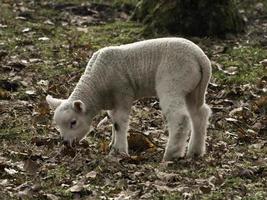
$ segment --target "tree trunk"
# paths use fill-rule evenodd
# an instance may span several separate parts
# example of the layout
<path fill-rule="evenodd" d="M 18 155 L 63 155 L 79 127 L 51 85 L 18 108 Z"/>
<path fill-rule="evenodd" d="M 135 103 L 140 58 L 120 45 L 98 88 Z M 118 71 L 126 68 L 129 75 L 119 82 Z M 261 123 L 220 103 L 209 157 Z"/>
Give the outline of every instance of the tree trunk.
<path fill-rule="evenodd" d="M 145 31 L 161 33 L 163 32 L 178 33 L 189 35 L 202 36 L 210 35 L 223 36 L 227 33 L 237 33 L 244 30 L 244 22 L 238 11 L 234 0 L 140 0 L 131 19 L 137 20 L 145 24 Z"/>

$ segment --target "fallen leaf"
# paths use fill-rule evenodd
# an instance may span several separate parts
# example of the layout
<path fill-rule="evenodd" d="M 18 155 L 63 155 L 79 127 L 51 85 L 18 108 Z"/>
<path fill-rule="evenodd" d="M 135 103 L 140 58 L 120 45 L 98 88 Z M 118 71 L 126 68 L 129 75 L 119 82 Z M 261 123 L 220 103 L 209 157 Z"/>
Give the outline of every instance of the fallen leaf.
<path fill-rule="evenodd" d="M 33 195 L 33 194 L 30 188 L 27 188 L 22 191 L 19 191 L 17 195 L 18 195 L 19 199 L 32 199 Z"/>
<path fill-rule="evenodd" d="M 263 59 L 265 60 L 260 61 L 260 65 L 261 64 L 265 67 L 267 67 L 267 59 Z"/>
<path fill-rule="evenodd" d="M 107 116 L 105 117 L 97 124 L 96 128 L 98 128 L 107 123 L 110 122 L 109 117 Z"/>
<path fill-rule="evenodd" d="M 48 200 L 59 200 L 60 198 L 55 195 L 51 194 L 45 194 L 45 196 L 46 196 Z"/>
<path fill-rule="evenodd" d="M 235 67 L 231 66 L 232 67 L 229 67 L 222 71 L 226 74 L 229 75 L 234 75 L 238 73 L 237 69 L 239 68 Z"/>
<path fill-rule="evenodd" d="M 231 116 L 231 117 L 235 115 L 241 115 L 242 111 L 243 111 L 243 107 L 238 107 L 240 108 L 236 108 L 232 110 L 229 112 L 229 116 Z"/>
<path fill-rule="evenodd" d="M 0 186 L 6 187 L 9 183 L 8 179 L 4 179 L 0 180 Z"/>
<path fill-rule="evenodd" d="M 211 187 L 207 185 L 208 186 L 202 185 L 204 186 L 200 186 L 200 188 L 199 188 L 203 194 L 207 194 L 211 192 Z"/>
<path fill-rule="evenodd" d="M 148 137 L 141 133 L 137 133 L 137 132 L 135 133 L 130 133 L 130 135 L 128 137 L 128 141 L 129 149 L 135 152 L 139 153 L 155 147 L 154 143 L 152 143 L 150 139 Z"/>
<path fill-rule="evenodd" d="M 42 59 L 36 58 L 30 58 L 29 61 L 31 63 L 37 63 L 42 62 Z M 42 80 L 41 79 L 41 81 L 42 81 Z"/>
<path fill-rule="evenodd" d="M 25 93 L 31 96 L 35 95 L 36 93 L 36 91 L 34 90 L 29 90 L 25 91 Z"/>
<path fill-rule="evenodd" d="M 18 87 L 21 85 L 17 82 L 19 81 L 2 80 L 0 80 L 0 89 L 2 88 L 8 91 L 9 91 L 13 92 L 18 90 Z"/>
<path fill-rule="evenodd" d="M 22 33 L 26 33 L 30 31 L 32 29 L 28 28 L 24 28 L 22 31 Z"/>
<path fill-rule="evenodd" d="M 231 122 L 238 122 L 238 120 L 234 118 L 225 118 L 226 121 Z"/>
<path fill-rule="evenodd" d="M 60 149 L 59 154 L 62 156 L 69 156 L 73 158 L 73 156 L 74 158 L 76 154 L 76 150 L 68 145 L 63 145 Z"/>
<path fill-rule="evenodd" d="M 85 175 L 86 179 L 87 178 L 95 179 L 97 175 L 97 172 L 93 171 L 90 172 Z"/>
<path fill-rule="evenodd" d="M 157 181 L 153 184 L 152 185 L 160 192 L 182 192 L 184 189 L 184 187 L 171 187 L 167 186 L 164 182 L 158 181 Z"/>
<path fill-rule="evenodd" d="M 10 92 L 7 91 L 0 88 L 0 98 L 1 100 L 5 100 L 10 99 L 11 95 Z"/>
<path fill-rule="evenodd" d="M 157 174 L 158 178 L 165 182 L 174 182 L 178 180 L 178 174 L 173 173 L 159 172 L 161 171 L 157 172 Z"/>
<path fill-rule="evenodd" d="M 255 100 L 254 103 L 258 108 L 260 108 L 267 107 L 267 96 L 261 96 L 261 97 Z"/>
<path fill-rule="evenodd" d="M 48 19 L 44 21 L 44 24 L 52 25 L 56 25 L 50 20 Z"/>
<path fill-rule="evenodd" d="M 242 178 L 246 178 L 250 179 L 254 177 L 254 172 L 250 169 L 241 169 L 239 172 L 239 176 Z"/>
<path fill-rule="evenodd" d="M 39 85 L 44 86 L 48 86 L 49 82 L 48 80 L 41 80 L 36 83 Z"/>
<path fill-rule="evenodd" d="M 259 143 L 257 143 L 250 145 L 249 146 L 250 149 L 260 149 L 264 147 L 267 143 L 266 141 L 262 141 Z"/>
<path fill-rule="evenodd" d="M 34 174 L 39 170 L 40 166 L 39 162 L 38 164 L 37 161 L 34 161 L 30 159 L 28 159 L 24 161 L 24 165 L 23 168 L 26 172 L 30 174 Z"/>
<path fill-rule="evenodd" d="M 109 142 L 106 140 L 101 140 L 99 143 L 99 149 L 101 153 L 106 154 L 109 152 Z"/>
<path fill-rule="evenodd" d="M 41 37 L 37 39 L 40 41 L 46 41 L 51 40 L 47 37 Z"/>
<path fill-rule="evenodd" d="M 9 175 L 13 175 L 18 173 L 18 171 L 14 169 L 10 168 L 4 168 L 4 171 L 8 173 Z"/>
<path fill-rule="evenodd" d="M 77 31 L 84 32 L 84 33 L 88 33 L 88 28 L 77 27 Z"/>
<path fill-rule="evenodd" d="M 21 61 L 14 60 L 16 61 L 12 61 L 7 63 L 7 67 L 5 68 L 8 68 L 8 66 L 11 70 L 20 71 L 25 68 L 27 67 L 26 63 L 24 63 Z"/>
<path fill-rule="evenodd" d="M 8 55 L 8 52 L 3 50 L 0 50 L 0 60 L 4 57 Z"/>
<path fill-rule="evenodd" d="M 7 28 L 9 26 L 1 24 L 0 23 L 0 28 Z"/>
<path fill-rule="evenodd" d="M 83 184 L 79 183 L 79 184 L 74 185 L 70 187 L 67 191 L 74 193 L 79 192 L 80 192 L 84 189 Z"/>
<path fill-rule="evenodd" d="M 48 104 L 44 101 L 41 102 L 35 106 L 36 108 L 35 114 L 36 114 L 43 117 L 47 116 L 50 112 L 50 109 Z M 47 137 L 46 139 L 48 139 Z"/>
<path fill-rule="evenodd" d="M 184 192 L 183 194 L 182 192 L 183 199 L 188 200 L 193 199 L 193 194 L 188 192 Z"/>

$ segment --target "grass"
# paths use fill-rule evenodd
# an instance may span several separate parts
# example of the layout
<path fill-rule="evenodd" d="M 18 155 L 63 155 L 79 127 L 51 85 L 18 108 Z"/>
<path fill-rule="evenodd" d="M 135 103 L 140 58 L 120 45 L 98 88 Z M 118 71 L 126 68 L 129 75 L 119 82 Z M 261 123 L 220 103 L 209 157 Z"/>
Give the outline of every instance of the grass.
<path fill-rule="evenodd" d="M 259 78 L 267 74 L 266 68 L 259 62 L 263 60 L 267 57 L 267 50 L 259 46 L 241 46 L 239 47 L 230 49 L 226 53 L 221 55 L 218 59 L 218 64 L 219 62 L 226 71 L 230 67 L 236 67 L 236 74 L 234 75 L 228 76 L 224 73 L 220 71 L 216 71 L 213 76 L 218 79 L 218 81 L 227 83 L 228 84 L 236 84 L 240 85 L 248 83 L 253 83 L 257 82 Z"/>

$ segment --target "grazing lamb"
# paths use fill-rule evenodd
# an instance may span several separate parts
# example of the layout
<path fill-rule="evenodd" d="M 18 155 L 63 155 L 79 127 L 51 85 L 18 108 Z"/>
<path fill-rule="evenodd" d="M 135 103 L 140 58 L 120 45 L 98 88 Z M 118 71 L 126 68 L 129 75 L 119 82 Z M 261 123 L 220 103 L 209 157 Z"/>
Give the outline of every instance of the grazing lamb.
<path fill-rule="evenodd" d="M 118 46 L 106 47 L 94 53 L 87 66 L 85 71 L 74 90 L 68 99 L 64 100 L 54 98 L 48 95 L 46 99 L 51 108 L 55 109 L 54 118 L 56 124 L 64 140 L 71 144 L 74 140 L 78 141 L 85 137 L 88 131 L 93 117 L 101 110 L 108 110 L 113 124 L 111 148 L 111 154 L 121 153 L 128 154 L 127 133 L 130 109 L 134 100 L 138 98 L 150 96 L 157 96 L 160 102 L 160 106 L 167 120 L 169 136 L 163 160 L 166 161 L 185 156 L 186 143 L 189 132 L 191 131 L 191 135 L 188 148 L 187 156 L 202 156 L 205 152 L 205 144 L 206 132 L 210 110 L 207 104 L 205 104 L 205 94 L 211 75 L 211 65 L 209 60 L 202 50 L 195 44 L 188 40 L 181 38 L 159 38 Z"/>

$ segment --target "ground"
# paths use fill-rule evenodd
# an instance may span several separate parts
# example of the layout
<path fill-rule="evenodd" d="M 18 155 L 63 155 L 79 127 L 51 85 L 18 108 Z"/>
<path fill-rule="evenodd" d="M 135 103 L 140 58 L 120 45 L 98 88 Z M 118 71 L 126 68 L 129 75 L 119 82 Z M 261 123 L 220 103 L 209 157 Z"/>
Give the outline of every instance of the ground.
<path fill-rule="evenodd" d="M 208 130 L 207 145 L 207 153 L 203 158 L 191 159 L 185 158 L 169 163 L 161 163 L 168 132 L 158 104 L 158 100 L 154 98 L 136 101 L 132 109 L 129 140 L 131 157 L 112 158 L 108 156 L 111 127 L 110 121 L 99 122 L 106 116 L 105 112 L 99 114 L 94 121 L 92 130 L 84 141 L 74 149 L 68 149 L 61 143 L 58 133 L 52 124 L 52 116 L 44 97 L 49 94 L 65 99 L 72 91 L 93 52 L 102 47 L 132 42 L 145 39 L 142 35 L 143 25 L 128 21 L 132 6 L 127 5 L 121 6 L 118 0 L 116 4 L 106 4 L 102 0 L 91 4 L 84 1 L 27 1 L 1 0 L 0 7 L 0 137 L 0 191 L 1 199 L 180 199 L 267 199 L 267 135 L 266 131 L 267 79 L 267 6 L 265 1 L 244 1 L 239 7 L 247 22 L 247 31 L 237 36 L 229 35 L 224 39 L 187 37 L 202 47 L 212 61 L 213 75 L 207 94 L 207 102 L 211 107 L 213 112 Z M 151 36 L 149 37 L 160 37 L 164 35 Z"/>

